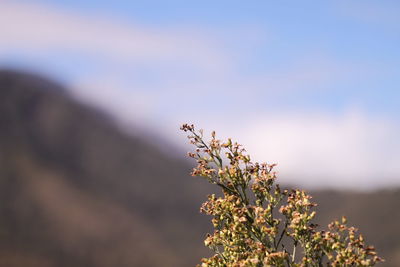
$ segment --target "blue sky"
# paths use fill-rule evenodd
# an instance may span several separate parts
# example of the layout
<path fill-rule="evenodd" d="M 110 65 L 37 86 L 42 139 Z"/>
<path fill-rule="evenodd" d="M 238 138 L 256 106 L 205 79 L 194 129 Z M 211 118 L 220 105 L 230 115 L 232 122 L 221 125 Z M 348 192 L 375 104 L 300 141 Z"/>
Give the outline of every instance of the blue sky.
<path fill-rule="evenodd" d="M 346 186 L 367 188 L 400 185 L 400 142 L 397 137 L 400 132 L 400 89 L 400 4 L 396 1 L 254 1 L 245 3 L 240 1 L 41 1 L 1 1 L 0 6 L 0 66 L 29 69 L 49 75 L 68 85 L 75 96 L 109 111 L 127 125 L 140 125 L 148 130 L 163 129 L 157 133 L 178 144 L 183 140 L 176 130 L 180 122 L 191 121 L 206 129 L 213 129 L 241 140 L 259 160 L 276 161 L 280 164 L 283 180 L 308 186 Z M 348 159 L 340 172 L 335 165 L 345 157 Z M 371 166 L 375 164 L 382 166 L 382 170 Z M 310 171 L 309 165 L 319 165 Z"/>

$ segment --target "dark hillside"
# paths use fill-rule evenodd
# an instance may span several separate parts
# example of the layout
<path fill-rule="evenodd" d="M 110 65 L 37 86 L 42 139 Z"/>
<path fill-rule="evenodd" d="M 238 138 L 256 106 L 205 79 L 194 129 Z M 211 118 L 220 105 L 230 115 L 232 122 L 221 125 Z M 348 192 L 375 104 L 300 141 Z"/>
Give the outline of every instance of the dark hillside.
<path fill-rule="evenodd" d="M 190 165 L 185 161 L 169 157 L 146 139 L 121 132 L 108 116 L 71 98 L 62 86 L 32 74 L 2 70 L 0 74 L 0 266 L 86 266 L 193 266 L 209 253 L 203 246 L 203 237 L 209 228 L 209 218 L 198 213 L 200 205 L 212 189 L 205 181 L 189 177 Z M 352 193 L 328 191 L 312 193 L 319 204 L 319 216 L 323 225 L 345 213 L 351 223 L 355 224 L 388 260 L 383 266 L 400 266 L 400 219 L 399 214 L 400 190 L 365 193 Z M 186 142 L 183 134 L 181 142 Z"/>
<path fill-rule="evenodd" d="M 100 262 L 118 263 L 118 266 L 131 266 L 135 263 L 144 266 L 192 266 L 207 250 L 202 248 L 203 230 L 208 219 L 198 213 L 198 208 L 207 192 L 207 184 L 187 176 L 190 166 L 181 161 L 174 160 L 159 152 L 156 147 L 140 139 L 121 133 L 107 116 L 84 106 L 70 98 L 65 90 L 58 85 L 33 75 L 2 71 L 0 75 L 0 184 L 1 210 L 0 229 L 3 234 L 0 245 L 7 257 L 32 259 L 32 267 L 43 259 L 56 266 L 101 266 Z"/>

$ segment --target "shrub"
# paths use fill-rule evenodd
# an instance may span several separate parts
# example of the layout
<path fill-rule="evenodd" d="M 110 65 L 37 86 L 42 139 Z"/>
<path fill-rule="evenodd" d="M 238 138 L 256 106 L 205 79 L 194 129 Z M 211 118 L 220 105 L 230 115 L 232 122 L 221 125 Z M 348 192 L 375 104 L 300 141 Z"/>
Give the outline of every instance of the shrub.
<path fill-rule="evenodd" d="M 215 229 L 213 234 L 208 234 L 204 242 L 215 254 L 209 258 L 203 258 L 200 266 L 372 266 L 383 260 L 376 254 L 374 247 L 366 245 L 363 236 L 357 233 L 357 228 L 346 226 L 346 218 L 330 223 L 327 231 L 317 231 L 317 225 L 312 222 L 317 213 L 313 210 L 316 205 L 305 191 L 297 189 L 282 190 L 276 182 L 276 174 L 273 170 L 275 165 L 253 163 L 241 145 L 229 139 L 225 142 L 216 139 L 215 132 L 212 132 L 210 141 L 204 141 L 202 130 L 196 131 L 193 125 L 184 124 L 180 129 L 189 133 L 188 137 L 190 141 L 196 148 L 193 153 L 189 152 L 188 156 L 196 160 L 198 165 L 192 171 L 191 175 L 203 177 L 211 183 L 219 186 L 222 190 L 222 196 L 209 195 L 208 200 L 201 206 L 201 212 L 212 216 L 212 223 Z"/>

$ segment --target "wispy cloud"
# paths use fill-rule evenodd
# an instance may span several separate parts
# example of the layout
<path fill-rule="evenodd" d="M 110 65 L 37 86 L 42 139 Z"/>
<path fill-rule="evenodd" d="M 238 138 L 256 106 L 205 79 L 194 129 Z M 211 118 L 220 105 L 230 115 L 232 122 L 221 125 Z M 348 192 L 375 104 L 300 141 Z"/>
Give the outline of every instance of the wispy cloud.
<path fill-rule="evenodd" d="M 224 138 L 231 137 L 243 144 L 254 160 L 271 163 L 276 163 L 280 181 L 288 184 L 305 186 L 311 188 L 330 187 L 344 189 L 349 188 L 361 190 L 395 186 L 400 184 L 400 143 L 396 140 L 400 133 L 400 128 L 396 122 L 383 117 L 375 117 L 367 116 L 362 112 L 355 110 L 350 110 L 340 115 L 334 115 L 322 112 L 318 113 L 282 113 L 260 114 L 251 118 L 226 118 L 222 120 L 212 120 L 199 119 L 194 122 L 200 125 L 205 125 L 206 129 L 215 129 Z"/>
<path fill-rule="evenodd" d="M 0 14 L 0 52 L 6 52 L 12 49 L 27 49 L 31 51 L 66 51 L 84 53 L 94 56 L 100 56 L 109 60 L 115 60 L 121 62 L 134 62 L 150 64 L 159 63 L 185 63 L 204 70 L 211 70 L 216 71 L 226 66 L 226 59 L 220 51 L 215 49 L 211 41 L 199 34 L 176 29 L 168 29 L 160 30 L 123 22 L 113 18 L 90 16 L 78 14 L 39 4 L 20 4 L 8 1 L 1 3 Z"/>
<path fill-rule="evenodd" d="M 297 184 L 306 184 L 311 187 L 318 187 L 322 185 L 342 188 L 349 187 L 356 189 L 370 189 L 376 186 L 387 186 L 399 184 L 400 167 L 398 163 L 400 159 L 400 143 L 395 140 L 400 133 L 400 129 L 394 121 L 389 121 L 385 118 L 369 117 L 361 112 L 350 111 L 340 115 L 318 114 L 314 113 L 292 114 L 281 115 L 276 114 L 253 121 L 243 134 L 244 138 L 243 142 L 249 142 L 249 148 L 255 152 L 258 159 L 264 158 L 270 161 L 279 163 L 279 169 L 283 177 L 287 182 Z"/>

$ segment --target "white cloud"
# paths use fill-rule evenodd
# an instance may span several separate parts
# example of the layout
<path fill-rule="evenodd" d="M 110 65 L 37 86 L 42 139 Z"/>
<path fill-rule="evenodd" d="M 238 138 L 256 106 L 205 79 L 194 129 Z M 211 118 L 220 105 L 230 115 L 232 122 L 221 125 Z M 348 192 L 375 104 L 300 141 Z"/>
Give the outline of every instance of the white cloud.
<path fill-rule="evenodd" d="M 1 2 L 0 13 L 0 53 L 21 49 L 34 52 L 47 51 L 59 51 L 80 52 L 122 62 L 134 62 L 150 64 L 159 62 L 170 63 L 184 62 L 200 69 L 215 71 L 222 70 L 228 66 L 221 50 L 214 49 L 215 44 L 200 34 L 177 29 L 173 30 L 159 30 L 155 28 L 148 28 L 123 22 L 113 18 L 82 15 L 39 4 L 30 4 L 14 3 L 10 1 Z"/>
<path fill-rule="evenodd" d="M 209 122 L 200 119 L 197 123 L 205 125 L 206 129 L 215 129 L 224 137 L 232 137 L 242 143 L 255 160 L 278 164 L 277 169 L 281 182 L 313 188 L 324 187 L 363 189 L 369 189 L 394 186 L 400 186 L 400 144 L 397 139 L 400 134 L 400 127 L 393 121 L 378 117 L 371 117 L 357 111 L 350 111 L 341 115 L 336 115 L 308 113 L 288 113 L 284 114 L 272 113 L 244 120 L 238 119 Z"/>

